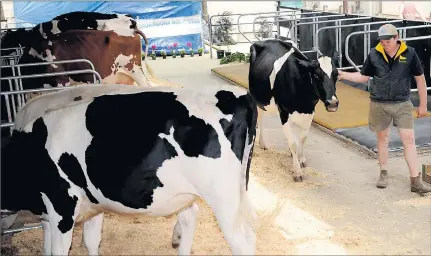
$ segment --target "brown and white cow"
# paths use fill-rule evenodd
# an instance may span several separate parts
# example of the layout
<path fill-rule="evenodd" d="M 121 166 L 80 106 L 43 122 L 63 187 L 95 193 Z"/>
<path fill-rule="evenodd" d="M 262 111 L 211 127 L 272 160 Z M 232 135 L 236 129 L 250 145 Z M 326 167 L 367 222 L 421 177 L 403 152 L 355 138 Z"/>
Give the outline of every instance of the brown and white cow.
<path fill-rule="evenodd" d="M 44 61 L 57 61 L 62 60 L 85 59 L 89 60 L 94 66 L 95 70 L 101 75 L 102 83 L 114 83 L 116 79 L 116 74 L 120 70 L 132 78 L 139 86 L 152 86 L 146 77 L 142 68 L 141 53 L 141 40 L 139 35 L 129 36 L 121 36 L 112 31 L 84 30 L 72 30 L 66 32 L 57 34 L 44 41 L 39 45 L 39 49 L 30 48 L 21 58 L 20 63 L 30 63 Z M 93 74 L 80 74 L 76 75 L 68 75 L 42 78 L 40 83 L 35 83 L 29 79 L 23 87 L 29 89 L 40 88 L 42 84 L 45 87 L 67 86 L 77 83 L 91 83 L 93 80 Z M 88 69 L 92 68 L 87 64 L 78 61 L 77 63 L 55 64 L 31 67 L 33 69 L 23 69 L 25 73 L 32 73 L 59 72 L 71 70 Z"/>

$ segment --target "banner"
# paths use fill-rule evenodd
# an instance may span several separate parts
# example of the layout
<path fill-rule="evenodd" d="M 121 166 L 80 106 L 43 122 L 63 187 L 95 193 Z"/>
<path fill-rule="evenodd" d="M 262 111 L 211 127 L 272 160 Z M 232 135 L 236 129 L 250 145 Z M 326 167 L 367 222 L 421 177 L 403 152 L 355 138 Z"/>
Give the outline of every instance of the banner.
<path fill-rule="evenodd" d="M 151 46 L 155 47 L 156 54 L 159 54 L 161 50 L 166 50 L 168 54 L 170 51 L 169 46 L 176 46 L 177 50 L 183 48 L 188 54 L 189 50 L 188 43 L 196 53 L 199 47 L 203 47 L 202 28 L 202 9 L 200 1 L 140 2 L 130 2 L 120 1 L 116 2 L 106 1 L 84 2 L 86 1 L 65 1 L 61 2 L 51 1 L 36 1 L 32 2 L 14 1 L 14 10 L 16 19 L 34 24 L 45 22 L 51 20 L 55 17 L 63 14 L 78 11 L 97 12 L 111 14 L 128 14 L 137 20 L 138 25 L 148 38 L 150 48 L 148 53 L 151 53 Z M 145 50 L 145 43 L 142 42 L 144 52 Z"/>

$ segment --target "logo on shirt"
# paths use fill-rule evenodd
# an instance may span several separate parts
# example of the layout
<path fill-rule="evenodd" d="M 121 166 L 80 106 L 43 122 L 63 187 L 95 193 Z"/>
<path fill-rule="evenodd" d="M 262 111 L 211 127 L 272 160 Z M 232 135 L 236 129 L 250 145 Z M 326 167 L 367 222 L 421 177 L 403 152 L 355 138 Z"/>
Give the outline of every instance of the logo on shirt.
<path fill-rule="evenodd" d="M 407 61 L 406 57 L 402 56 L 401 54 L 399 57 L 399 62 L 402 63 L 406 63 Z"/>

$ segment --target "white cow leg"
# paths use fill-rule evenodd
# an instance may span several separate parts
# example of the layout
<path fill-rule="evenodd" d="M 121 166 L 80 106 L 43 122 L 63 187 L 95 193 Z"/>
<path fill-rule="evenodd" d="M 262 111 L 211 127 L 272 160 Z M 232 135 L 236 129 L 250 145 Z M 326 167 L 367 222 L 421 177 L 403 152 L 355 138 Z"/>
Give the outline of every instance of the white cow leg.
<path fill-rule="evenodd" d="M 264 111 L 258 107 L 258 125 L 259 141 L 259 145 L 262 149 L 266 150 L 267 148 L 266 143 L 264 138 L 263 123 L 263 116 L 265 112 L 266 111 Z"/>
<path fill-rule="evenodd" d="M 83 228 L 83 238 L 86 249 L 87 248 L 89 255 L 99 255 L 99 248 L 102 236 L 102 231 L 104 215 L 103 213 L 100 213 L 84 223 Z"/>
<path fill-rule="evenodd" d="M 51 255 L 68 255 L 71 246 L 74 224 L 74 218 L 71 228 L 63 233 L 59 228 L 59 224 L 62 220 L 62 216 L 59 215 L 55 210 L 49 198 L 42 192 L 42 198 L 47 210 L 49 222 L 49 228 L 51 231 Z M 44 236 L 45 239 L 48 236 Z"/>
<path fill-rule="evenodd" d="M 220 228 L 223 233 L 225 238 L 231 249 L 232 255 L 255 255 L 255 245 L 256 237 L 248 218 L 252 218 L 253 214 L 251 206 L 247 196 L 243 198 L 244 202 L 240 202 L 240 198 L 239 187 L 243 181 L 239 182 L 238 179 L 230 179 L 232 180 L 221 182 L 214 182 L 214 188 L 218 188 L 225 187 L 222 189 L 218 189 L 217 193 L 206 195 L 205 199 L 211 207 L 218 222 Z M 218 177 L 227 177 L 222 175 L 221 175 Z"/>
<path fill-rule="evenodd" d="M 312 121 L 314 117 L 314 111 L 313 114 L 309 115 L 302 115 L 301 122 L 301 128 L 302 128 L 300 132 L 299 142 L 298 155 L 300 164 L 303 169 L 307 166 L 306 162 L 306 158 L 304 153 L 304 149 L 305 145 L 310 129 Z"/>
<path fill-rule="evenodd" d="M 192 250 L 192 246 L 196 225 L 197 215 L 199 208 L 197 204 L 193 203 L 191 206 L 185 209 L 178 214 L 178 219 L 175 225 L 172 237 L 172 247 L 175 248 L 179 247 L 178 252 L 179 255 L 190 255 Z"/>
<path fill-rule="evenodd" d="M 44 235 L 43 246 L 43 255 L 52 255 L 51 250 L 52 246 L 51 235 L 51 230 L 49 221 L 43 220 L 41 222 Z"/>
<path fill-rule="evenodd" d="M 307 136 L 306 132 L 302 130 L 299 141 L 298 154 L 299 162 L 301 167 L 304 168 L 306 167 L 306 158 L 304 152 L 304 146 Z"/>
<path fill-rule="evenodd" d="M 304 175 L 301 168 L 298 156 L 298 150 L 300 145 L 299 138 L 301 128 L 295 124 L 294 124 L 293 120 L 289 118 L 287 122 L 283 125 L 283 130 L 287 139 L 291 154 L 292 154 L 292 161 L 293 169 L 294 181 L 297 182 L 302 181 Z"/>

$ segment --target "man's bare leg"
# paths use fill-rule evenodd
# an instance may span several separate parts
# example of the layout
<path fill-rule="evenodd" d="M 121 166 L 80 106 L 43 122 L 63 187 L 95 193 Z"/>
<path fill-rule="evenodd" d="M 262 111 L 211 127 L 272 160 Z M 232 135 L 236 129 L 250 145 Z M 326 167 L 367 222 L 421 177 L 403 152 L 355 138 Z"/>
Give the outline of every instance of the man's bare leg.
<path fill-rule="evenodd" d="M 431 187 L 427 186 L 423 184 L 421 174 L 418 170 L 419 165 L 418 160 L 416 147 L 415 142 L 414 129 L 404 129 L 400 128 L 399 131 L 400 137 L 402 141 L 404 148 L 404 156 L 408 166 L 410 172 L 411 184 L 411 191 L 413 192 L 424 193 L 431 192 Z"/>
<path fill-rule="evenodd" d="M 390 127 L 387 128 L 381 131 L 377 132 L 377 144 L 378 156 L 380 167 L 380 175 L 376 185 L 376 187 L 381 188 L 386 188 L 388 183 L 388 175 L 387 171 L 388 157 L 388 147 L 390 131 Z"/>

